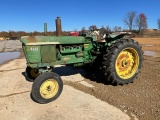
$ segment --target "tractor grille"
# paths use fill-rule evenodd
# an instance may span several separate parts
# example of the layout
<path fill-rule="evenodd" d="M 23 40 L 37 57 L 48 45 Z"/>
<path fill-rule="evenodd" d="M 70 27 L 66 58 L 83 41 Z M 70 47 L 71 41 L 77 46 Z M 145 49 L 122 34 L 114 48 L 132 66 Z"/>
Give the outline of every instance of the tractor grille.
<path fill-rule="evenodd" d="M 56 60 L 56 49 L 55 45 L 44 45 L 42 46 L 41 47 L 41 55 L 42 63 L 48 63 L 49 61 L 49 63 L 57 61 Z"/>

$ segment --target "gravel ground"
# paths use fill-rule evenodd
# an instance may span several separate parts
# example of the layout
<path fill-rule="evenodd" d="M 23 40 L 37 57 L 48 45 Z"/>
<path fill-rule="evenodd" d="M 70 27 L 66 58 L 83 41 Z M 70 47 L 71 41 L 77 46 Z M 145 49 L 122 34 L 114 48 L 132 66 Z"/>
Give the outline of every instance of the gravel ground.
<path fill-rule="evenodd" d="M 119 108 L 123 111 L 125 112 L 132 117 L 132 114 L 136 115 L 139 119 L 144 120 L 159 120 L 160 118 L 160 73 L 159 75 L 160 67 L 160 58 L 144 57 L 145 58 L 144 62 L 144 66 L 141 71 L 141 73 L 138 78 L 134 82 L 127 85 L 121 86 L 113 86 L 108 84 L 104 84 L 104 79 L 100 73 L 90 72 L 86 71 L 86 72 L 85 76 L 82 72 L 83 77 L 86 79 L 82 80 L 90 84 L 95 87 L 89 87 L 82 84 L 79 84 L 79 82 L 75 82 L 69 81 L 65 84 L 72 86 L 76 89 L 83 91 L 94 96 L 115 106 Z"/>

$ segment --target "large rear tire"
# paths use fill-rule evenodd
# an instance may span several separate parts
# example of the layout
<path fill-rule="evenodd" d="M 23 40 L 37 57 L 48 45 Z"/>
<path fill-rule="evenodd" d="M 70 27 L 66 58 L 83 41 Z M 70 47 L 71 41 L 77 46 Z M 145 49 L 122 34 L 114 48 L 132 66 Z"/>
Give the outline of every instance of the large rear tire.
<path fill-rule="evenodd" d="M 59 75 L 55 73 L 51 72 L 46 73 L 42 74 L 36 78 L 32 86 L 32 90 L 31 94 L 33 99 L 39 103 L 44 104 L 44 103 L 48 103 L 52 101 L 57 99 L 60 95 L 63 89 L 63 83 Z"/>
<path fill-rule="evenodd" d="M 112 83 L 117 85 L 119 84 L 124 85 L 122 84 L 127 84 L 134 81 L 134 80 L 137 76 L 141 69 L 142 65 L 143 57 L 143 53 L 140 46 L 139 46 L 138 42 L 135 41 L 131 39 L 121 39 L 119 40 L 118 40 L 107 49 L 107 53 L 103 56 L 103 64 L 102 62 L 104 72 L 106 79 Z"/>

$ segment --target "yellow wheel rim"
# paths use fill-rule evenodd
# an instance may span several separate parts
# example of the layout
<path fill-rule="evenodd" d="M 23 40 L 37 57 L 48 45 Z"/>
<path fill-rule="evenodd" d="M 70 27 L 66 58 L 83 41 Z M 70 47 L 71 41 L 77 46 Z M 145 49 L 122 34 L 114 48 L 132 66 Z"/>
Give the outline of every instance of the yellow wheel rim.
<path fill-rule="evenodd" d="M 132 77 L 136 72 L 138 68 L 139 64 L 139 56 L 137 52 L 134 48 L 125 48 L 127 49 L 123 49 L 119 54 L 116 60 L 115 67 L 116 65 L 116 71 L 119 77 L 123 79 L 128 79 Z"/>
<path fill-rule="evenodd" d="M 53 97 L 57 94 L 59 87 L 59 86 L 57 81 L 53 79 L 49 79 L 45 81 L 41 84 L 40 89 L 40 94 L 43 98 L 48 99 L 52 98 Z"/>
<path fill-rule="evenodd" d="M 34 68 L 32 68 L 30 72 L 32 77 L 34 78 L 38 77 L 39 73 L 36 73 Z"/>

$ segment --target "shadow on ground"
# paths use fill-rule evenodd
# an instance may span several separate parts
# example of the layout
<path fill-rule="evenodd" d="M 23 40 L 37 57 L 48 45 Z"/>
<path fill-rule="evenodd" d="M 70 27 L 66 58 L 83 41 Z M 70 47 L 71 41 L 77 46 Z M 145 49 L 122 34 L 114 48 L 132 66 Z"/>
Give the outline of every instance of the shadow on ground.
<path fill-rule="evenodd" d="M 100 83 L 107 85 L 111 84 L 105 79 L 105 77 L 100 69 L 95 69 L 89 68 L 85 69 L 87 68 L 84 69 L 81 67 L 63 66 L 60 67 L 57 67 L 53 69 L 53 73 L 54 72 L 60 75 L 61 76 L 67 76 L 71 75 L 80 74 L 86 79 L 88 79 L 95 82 Z"/>
<path fill-rule="evenodd" d="M 27 76 L 26 72 L 24 72 L 26 71 L 22 72 L 22 75 L 25 77 L 26 81 L 31 82 L 33 82 L 33 80 L 29 79 Z"/>
<path fill-rule="evenodd" d="M 105 79 L 105 78 L 101 70 L 97 69 L 88 68 L 86 69 L 87 68 L 84 69 L 81 67 L 63 66 L 59 66 L 61 67 L 55 67 L 53 70 L 53 72 L 57 73 L 59 76 L 68 76 L 78 74 L 82 75 L 84 78 L 85 79 L 89 79 L 91 81 L 98 82 L 96 83 L 101 83 L 107 85 L 111 84 Z M 22 75 L 25 77 L 26 81 L 33 82 L 33 80 L 30 80 L 27 76 L 25 71 L 21 73 L 23 74 Z"/>

